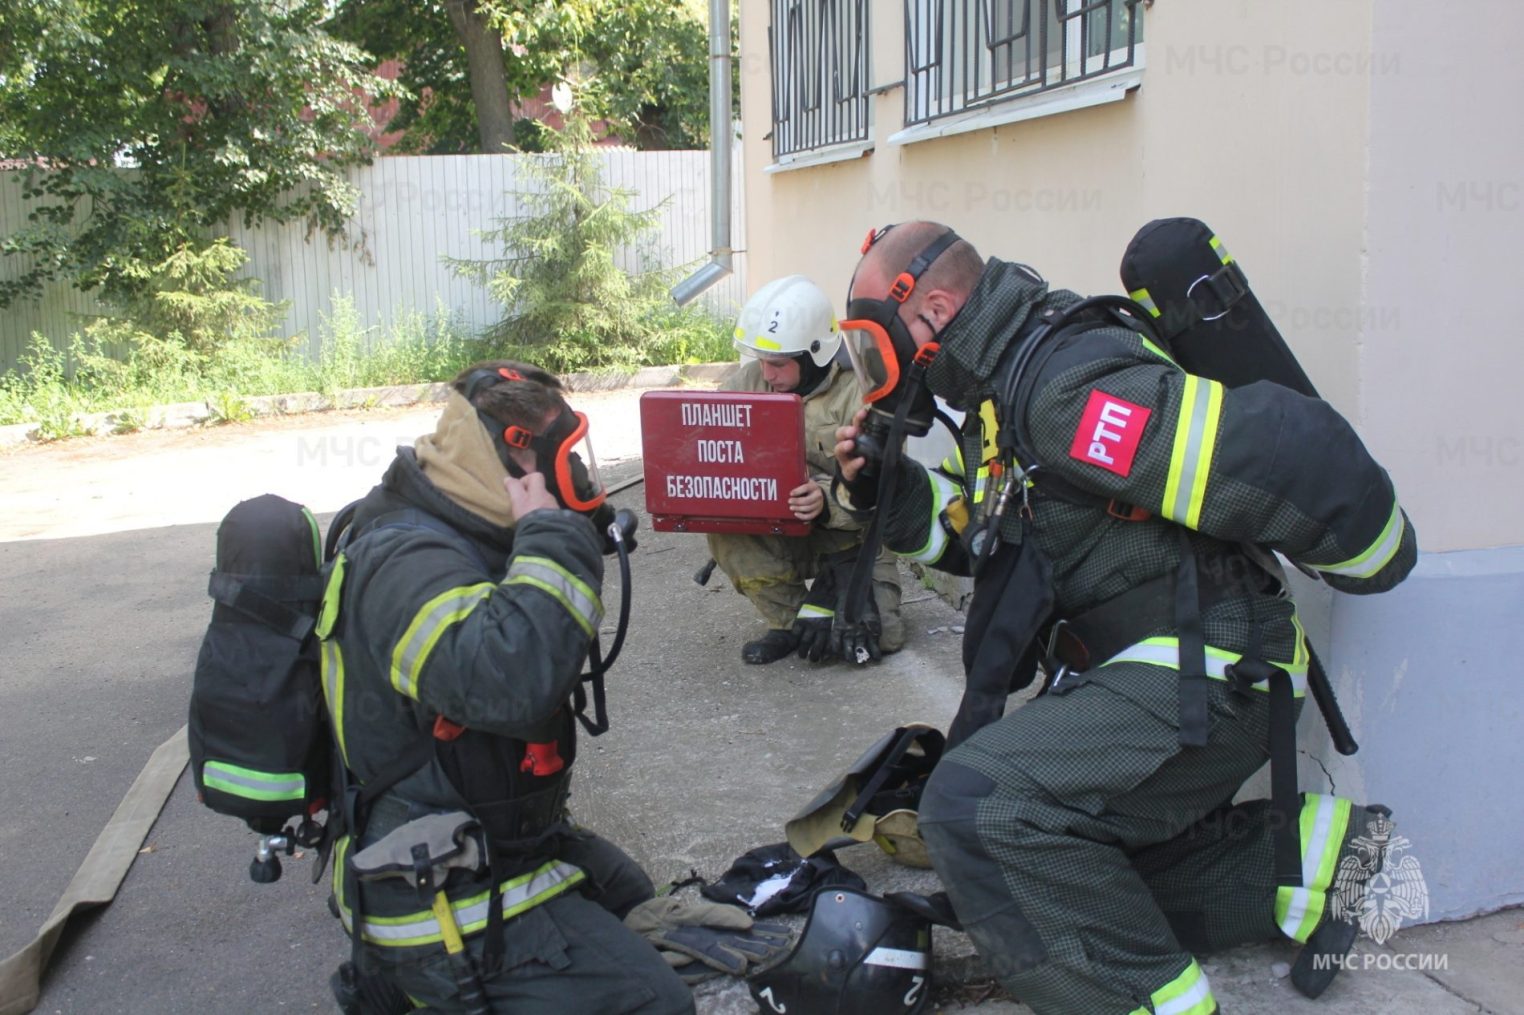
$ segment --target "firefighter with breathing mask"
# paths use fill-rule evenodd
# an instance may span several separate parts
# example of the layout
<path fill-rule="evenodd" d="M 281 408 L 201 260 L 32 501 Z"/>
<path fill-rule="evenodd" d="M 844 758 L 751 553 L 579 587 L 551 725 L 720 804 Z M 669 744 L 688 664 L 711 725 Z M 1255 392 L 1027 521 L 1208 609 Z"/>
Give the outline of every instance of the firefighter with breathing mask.
<path fill-rule="evenodd" d="M 919 828 L 962 924 L 1001 982 L 1039 1015 L 1208 1015 L 1218 1008 L 1195 954 L 1281 935 L 1304 945 L 1291 972 L 1294 985 L 1315 997 L 1352 943 L 1363 888 L 1381 864 L 1363 853 L 1390 831 L 1389 811 L 1329 794 L 1297 793 L 1294 728 L 1304 690 L 1322 676 L 1272 554 L 1273 549 L 1345 593 L 1380 593 L 1401 581 L 1416 563 L 1416 538 L 1388 479 L 1347 422 L 1325 402 L 1264 380 L 1233 388 L 1181 368 L 1145 322 L 1049 286 L 1030 268 L 980 255 L 946 225 L 915 221 L 869 235 L 851 285 L 844 331 L 872 403 L 837 443 L 839 507 L 877 511 L 886 545 L 927 565 L 975 579 L 963 650 L 968 689 L 919 805 Z M 933 393 L 964 413 L 958 456 L 930 470 L 895 454 L 896 439 L 931 423 Z M 1273 799 L 1233 803 L 1237 791 L 1270 758 Z M 1033 680 L 1039 662 L 1048 678 L 1044 693 L 1005 715 L 1006 695 Z"/>
<path fill-rule="evenodd" d="M 334 530 L 342 532 L 319 623 L 325 696 L 350 783 L 342 808 L 348 831 L 334 849 L 334 902 L 354 942 L 354 959 L 336 978 L 336 991 L 348 1011 L 381 1012 L 398 989 L 433 1012 L 692 1012 L 691 992 L 654 949 L 620 920 L 654 893 L 648 876 L 620 850 L 570 822 L 566 807 L 578 719 L 595 734 L 607 721 L 589 722 L 581 706 L 583 669 L 602 620 L 603 556 L 623 542 L 597 477 L 584 416 L 568 407 L 556 377 L 526 364 L 493 361 L 457 376 L 434 433 L 402 448 L 381 481 Z"/>

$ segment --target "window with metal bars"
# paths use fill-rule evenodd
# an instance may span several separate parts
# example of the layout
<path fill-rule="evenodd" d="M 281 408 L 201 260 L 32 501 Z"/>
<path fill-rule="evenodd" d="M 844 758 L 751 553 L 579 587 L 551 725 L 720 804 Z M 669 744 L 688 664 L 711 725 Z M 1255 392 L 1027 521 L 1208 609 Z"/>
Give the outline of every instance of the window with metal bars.
<path fill-rule="evenodd" d="M 772 0 L 769 39 L 772 80 L 772 149 L 775 158 L 869 139 L 869 0 Z"/>
<path fill-rule="evenodd" d="M 905 125 L 923 123 L 1000 102 L 1052 90 L 1135 66 L 1142 37 L 1142 0 L 904 0 L 905 30 Z"/>

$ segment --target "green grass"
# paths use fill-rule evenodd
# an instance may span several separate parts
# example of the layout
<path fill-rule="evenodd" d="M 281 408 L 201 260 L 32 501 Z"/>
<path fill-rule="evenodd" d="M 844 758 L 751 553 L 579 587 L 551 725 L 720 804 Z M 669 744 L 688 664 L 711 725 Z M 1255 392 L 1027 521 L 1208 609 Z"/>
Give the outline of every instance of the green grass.
<path fill-rule="evenodd" d="M 101 412 L 114 412 L 116 433 L 144 427 L 151 406 L 180 402 L 207 401 L 214 422 L 249 419 L 249 397 L 315 391 L 331 396 L 342 389 L 446 381 L 474 362 L 490 358 L 519 358 L 562 373 L 572 364 L 558 362 L 554 343 L 517 348 L 495 347 L 472 335 L 442 307 L 433 315 L 413 313 L 397 318 L 388 329 L 363 326 L 352 299 L 335 295 L 332 312 L 322 318 L 312 351 L 305 339 L 243 338 L 227 341 L 212 356 L 199 355 L 174 342 L 143 336 L 127 350 L 78 333 L 63 350 L 36 334 L 18 369 L 0 375 L 0 424 L 33 423 L 42 439 L 52 440 L 86 433 L 79 416 Z M 630 367 L 727 361 L 733 358 L 729 325 L 703 312 L 670 308 L 658 322 L 660 338 L 642 346 Z"/>

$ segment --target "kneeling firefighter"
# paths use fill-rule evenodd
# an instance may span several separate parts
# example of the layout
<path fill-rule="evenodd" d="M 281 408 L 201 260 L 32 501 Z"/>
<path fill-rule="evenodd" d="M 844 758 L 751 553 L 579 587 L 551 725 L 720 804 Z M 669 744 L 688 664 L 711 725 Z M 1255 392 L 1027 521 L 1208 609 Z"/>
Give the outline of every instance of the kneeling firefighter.
<path fill-rule="evenodd" d="M 828 295 L 806 277 L 795 275 L 770 281 L 749 299 L 738 316 L 733 343 L 746 359 L 730 387 L 739 391 L 796 393 L 804 400 L 806 457 L 811 479 L 790 492 L 790 508 L 798 519 L 815 523 L 807 536 L 709 534 L 710 553 L 738 591 L 748 598 L 768 625 L 768 632 L 742 646 L 745 663 L 770 664 L 797 650 L 800 657 L 816 661 L 843 653 L 842 646 L 831 646 L 832 618 L 863 539 L 863 524 L 846 511 L 832 510 L 826 494 L 834 466 L 835 430 L 850 423 L 861 402 L 854 379 L 834 361 L 842 341 Z M 886 551 L 877 557 L 872 571 L 871 632 L 858 639 L 870 655 L 900 650 L 904 641 L 904 626 L 900 616 L 901 593 L 894 556 Z"/>
<path fill-rule="evenodd" d="M 601 619 L 602 555 L 618 549 L 624 567 L 634 525 L 620 529 L 599 485 L 584 416 L 566 406 L 558 379 L 524 363 L 494 362 L 461 373 L 433 434 L 401 449 L 380 483 L 329 534 L 335 547 L 319 622 L 324 692 L 348 785 L 340 810 L 345 832 L 334 847 L 334 904 L 354 943 L 354 957 L 334 980 L 344 1010 L 367 1012 L 418 1004 L 440 1012 L 692 1012 L 692 994 L 655 950 L 620 921 L 631 908 L 654 895 L 649 877 L 619 849 L 570 823 L 566 808 L 578 719 L 595 735 L 606 728 L 600 683 L 593 681 L 596 720 L 586 717 L 583 677 L 601 673 L 596 637 Z M 592 648 L 594 674 L 582 673 Z"/>
<path fill-rule="evenodd" d="M 1304 944 L 1291 979 L 1314 997 L 1328 980 L 1356 934 L 1346 874 L 1363 885 L 1377 870 L 1355 845 L 1390 812 L 1334 796 L 1296 792 L 1294 722 L 1310 683 L 1335 733 L 1345 733 L 1270 549 L 1346 593 L 1380 593 L 1404 579 L 1416 561 L 1416 538 L 1387 477 L 1346 422 L 1324 401 L 1265 380 L 1230 387 L 1184 368 L 1152 326 L 1151 311 L 1117 298 L 1087 299 L 1050 287 L 1030 268 L 980 255 L 946 225 L 916 221 L 870 235 L 852 282 L 844 329 L 872 405 L 839 435 L 836 497 L 841 507 L 872 511 L 889 548 L 976 582 L 963 645 L 967 692 L 919 805 L 919 829 L 964 928 L 1008 988 L 1038 1013 L 1208 1015 L 1217 1004 L 1194 954 L 1282 934 Z M 931 471 L 894 453 L 899 430 L 928 423 L 932 393 L 964 412 L 958 459 Z M 1236 792 L 1270 757 L 1273 798 L 1233 805 Z M 1242 272 L 1235 269 L 1192 290 L 1238 301 Z M 1006 696 L 1033 681 L 1039 664 L 1048 677 L 1042 694 L 1005 715 Z M 884 447 L 876 479 L 864 472 L 872 448 Z M 1231 262 L 1212 236 L 1212 265 Z"/>

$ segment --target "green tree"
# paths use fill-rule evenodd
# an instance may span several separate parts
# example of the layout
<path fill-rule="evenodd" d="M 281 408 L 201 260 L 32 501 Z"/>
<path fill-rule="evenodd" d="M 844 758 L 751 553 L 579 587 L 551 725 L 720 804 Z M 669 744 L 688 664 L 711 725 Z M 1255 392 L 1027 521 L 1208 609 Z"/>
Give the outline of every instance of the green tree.
<path fill-rule="evenodd" d="M 501 221 L 481 235 L 507 252 L 503 257 L 477 261 L 451 261 L 454 270 L 481 283 L 508 310 L 504 319 L 485 338 L 497 353 L 513 358 L 524 358 L 551 369 L 570 370 L 682 361 L 689 349 L 711 345 L 715 323 L 699 311 L 676 309 L 666 292 L 676 273 L 662 267 L 649 241 L 659 222 L 660 206 L 635 211 L 633 192 L 604 184 L 601 157 L 586 116 L 572 112 L 563 131 L 548 130 L 555 151 L 525 158 L 529 185 L 515 193 L 522 215 Z M 629 258 L 633 252 L 638 263 L 633 270 L 622 267 L 616 257 Z"/>
<path fill-rule="evenodd" d="M 332 237 L 341 234 L 356 197 L 343 172 L 373 155 L 366 103 L 394 93 L 395 86 L 372 75 L 367 54 L 322 32 L 323 0 L 44 0 L 28 9 L 8 4 L 0 24 L 7 41 L 0 51 L 0 157 L 28 160 L 23 192 L 40 202 L 27 227 L 0 241 L 4 255 L 32 255 L 36 265 L 0 281 L 0 305 L 37 292 L 44 281 L 62 274 L 118 303 L 143 289 L 142 266 L 162 264 L 172 253 L 209 236 L 219 224 L 240 213 L 246 221 L 305 219 Z"/>
<path fill-rule="evenodd" d="M 514 107 L 559 79 L 578 83 L 581 103 L 593 119 L 606 119 L 615 133 L 642 148 L 700 148 L 707 144 L 707 30 L 702 0 L 339 0 L 329 30 L 384 59 L 397 59 L 402 65 L 399 81 L 412 95 L 389 126 L 404 131 L 404 150 L 438 153 L 503 150 L 504 145 L 527 143 L 514 128 Z"/>

